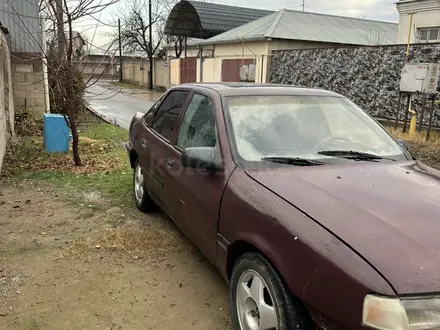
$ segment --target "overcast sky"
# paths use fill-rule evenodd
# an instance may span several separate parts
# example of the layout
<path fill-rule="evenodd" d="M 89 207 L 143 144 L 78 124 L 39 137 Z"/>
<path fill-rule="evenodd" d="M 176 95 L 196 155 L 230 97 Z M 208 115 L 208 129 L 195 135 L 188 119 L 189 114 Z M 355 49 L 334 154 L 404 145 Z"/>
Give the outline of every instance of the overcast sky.
<path fill-rule="evenodd" d="M 398 21 L 398 15 L 395 4 L 396 0 L 305 0 L 305 11 L 356 17 L 388 21 Z M 235 0 L 209 0 L 207 1 L 222 4 L 276 10 L 287 8 L 301 10 L 302 0 L 243 0 L 239 1 Z M 94 32 L 94 22 L 88 21 L 82 24 L 83 26 L 79 29 L 89 40 L 93 40 L 93 44 L 99 46 L 109 41 L 107 34 L 113 30 L 111 27 L 100 25 L 96 34 Z M 106 23 L 113 23 L 116 16 L 116 6 L 123 6 L 126 0 L 120 0 L 119 4 L 109 8 L 101 14 L 100 19 Z"/>

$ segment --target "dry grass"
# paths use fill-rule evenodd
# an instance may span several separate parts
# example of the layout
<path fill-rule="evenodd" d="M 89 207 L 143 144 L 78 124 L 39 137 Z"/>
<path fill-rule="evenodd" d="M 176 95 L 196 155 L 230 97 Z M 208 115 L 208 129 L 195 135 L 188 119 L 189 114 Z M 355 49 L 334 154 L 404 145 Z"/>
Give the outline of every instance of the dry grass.
<path fill-rule="evenodd" d="M 83 254 L 88 252 L 100 255 L 104 253 L 120 253 L 128 255 L 135 259 L 158 259 L 188 250 L 192 247 L 183 236 L 180 231 L 165 226 L 151 225 L 145 226 L 125 225 L 120 227 L 106 229 L 108 230 L 94 238 L 81 239 L 75 242 L 74 245 L 67 250 L 65 256 Z"/>
<path fill-rule="evenodd" d="M 116 157 L 108 157 L 116 149 L 115 145 L 98 140 L 85 137 L 80 137 L 80 155 L 84 165 L 80 167 L 75 166 L 73 161 L 71 152 L 62 154 L 58 153 L 54 154 L 49 154 L 45 152 L 42 137 L 19 137 L 15 143 L 10 143 L 7 150 L 4 165 L 4 172 L 1 174 L 6 177 L 16 176 L 24 172 L 32 172 L 44 170 L 55 170 L 68 171 L 74 173 L 91 173 L 107 171 L 120 167 L 123 159 Z"/>
<path fill-rule="evenodd" d="M 417 133 L 411 136 L 409 133 L 403 133 L 401 129 L 396 129 L 393 127 L 387 127 L 388 131 L 396 138 L 404 140 L 408 143 L 411 153 L 417 158 L 428 165 L 438 169 L 440 169 L 440 134 L 437 132 L 431 132 L 429 141 L 426 141 L 426 132 Z"/>

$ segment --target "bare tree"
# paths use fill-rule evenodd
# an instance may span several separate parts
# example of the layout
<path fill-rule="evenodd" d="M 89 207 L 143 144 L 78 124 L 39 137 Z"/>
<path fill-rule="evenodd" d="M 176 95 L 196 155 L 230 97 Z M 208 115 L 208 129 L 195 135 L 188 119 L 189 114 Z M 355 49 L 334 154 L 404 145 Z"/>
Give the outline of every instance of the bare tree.
<path fill-rule="evenodd" d="M 119 8 L 119 15 L 121 20 L 122 30 L 121 35 L 123 43 L 123 48 L 128 51 L 144 51 L 151 61 L 162 44 L 163 40 L 163 34 L 157 33 L 158 24 L 161 23 L 168 7 L 168 0 L 157 0 L 152 2 L 152 19 L 151 23 L 153 32 L 152 43 L 149 42 L 149 30 L 150 26 L 149 19 L 148 0 L 128 0 L 128 4 L 125 4 Z"/>
<path fill-rule="evenodd" d="M 179 36 L 174 36 L 165 34 L 165 32 L 166 18 L 163 18 L 158 24 L 157 33 L 161 38 L 163 40 L 163 44 L 166 45 L 173 45 L 174 50 L 174 54 L 176 58 L 180 58 L 184 50 L 185 44 L 185 37 Z M 165 53 L 162 48 L 161 53 L 162 54 L 158 54 L 158 57 L 165 57 Z"/>
<path fill-rule="evenodd" d="M 173 43 L 176 57 L 180 57 L 184 49 L 184 37 L 171 36 L 164 33 L 166 23 L 169 14 L 178 0 L 155 0 L 152 4 L 152 19 L 153 41 L 151 45 L 149 43 L 149 21 L 148 0 L 129 0 L 129 5 L 121 6 L 119 12 L 119 16 L 122 21 L 123 29 L 122 36 L 124 49 L 130 51 L 136 50 L 145 52 L 151 62 L 154 56 L 160 57 L 164 57 L 164 52 L 161 48 L 165 45 Z"/>
<path fill-rule="evenodd" d="M 71 130 L 72 136 L 72 147 L 74 163 L 78 166 L 82 165 L 79 153 L 79 138 L 78 127 L 79 113 L 83 110 L 85 103 L 84 95 L 85 89 L 93 83 L 90 77 L 86 82 L 81 73 L 73 63 L 73 41 L 74 37 L 73 28 L 74 24 L 85 17 L 93 17 L 109 6 L 120 0 L 41 0 L 44 13 L 48 20 L 53 23 L 52 37 L 49 41 L 49 46 L 46 52 L 43 47 L 43 52 L 48 66 L 50 87 L 52 104 L 54 105 L 55 111 L 63 114 Z"/>

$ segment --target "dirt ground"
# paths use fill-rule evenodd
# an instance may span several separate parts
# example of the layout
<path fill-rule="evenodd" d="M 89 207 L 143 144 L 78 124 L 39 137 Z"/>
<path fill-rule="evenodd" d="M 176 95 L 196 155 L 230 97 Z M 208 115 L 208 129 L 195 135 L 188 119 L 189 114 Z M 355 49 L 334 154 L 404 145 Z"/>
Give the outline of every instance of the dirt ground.
<path fill-rule="evenodd" d="M 84 203 L 79 206 L 62 200 L 50 187 L 40 183 L 21 181 L 15 185 L 0 188 L 0 329 L 52 330 L 63 329 L 75 330 L 92 329 L 196 329 L 205 330 L 230 329 L 227 286 L 214 268 L 207 261 L 166 217 L 160 214 L 149 216 L 141 214 L 133 208 L 115 206 L 99 213 L 88 209 L 88 202 L 101 198 L 99 194 L 84 196 Z"/>

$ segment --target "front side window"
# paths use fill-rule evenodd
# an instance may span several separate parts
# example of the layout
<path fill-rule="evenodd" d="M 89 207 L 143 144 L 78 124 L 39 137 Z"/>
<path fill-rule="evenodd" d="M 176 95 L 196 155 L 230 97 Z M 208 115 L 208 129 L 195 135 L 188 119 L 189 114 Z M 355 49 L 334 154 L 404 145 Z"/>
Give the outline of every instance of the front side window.
<path fill-rule="evenodd" d="M 162 101 L 162 98 L 161 98 L 148 110 L 144 116 L 145 123 L 150 127 L 154 118 L 154 115 L 158 109 Z"/>
<path fill-rule="evenodd" d="M 382 157 L 388 157 L 402 160 L 406 158 L 401 148 L 387 132 L 361 109 L 345 98 L 339 97 L 293 96 L 242 96 L 227 99 L 227 112 L 232 133 L 232 141 L 239 156 L 242 160 L 251 162 L 260 161 L 265 157 L 295 157 L 311 159 L 330 160 L 337 158 L 321 154 L 330 151 L 352 151 L 372 154 Z"/>
<path fill-rule="evenodd" d="M 213 106 L 211 100 L 206 96 L 199 94 L 194 94 L 189 104 L 182 122 L 177 142 L 177 147 L 184 149 L 192 147 L 215 147 L 217 139 L 216 136 L 216 125 Z"/>
<path fill-rule="evenodd" d="M 189 92 L 187 91 L 174 91 L 169 93 L 161 104 L 155 115 L 153 120 L 152 127 L 155 131 L 166 139 L 171 140 L 173 135 L 174 129 L 178 121 L 180 113 L 183 111 L 183 106 L 185 105 Z"/>

